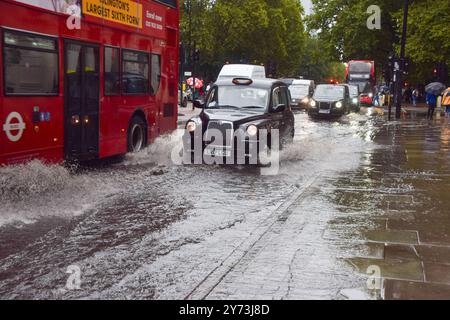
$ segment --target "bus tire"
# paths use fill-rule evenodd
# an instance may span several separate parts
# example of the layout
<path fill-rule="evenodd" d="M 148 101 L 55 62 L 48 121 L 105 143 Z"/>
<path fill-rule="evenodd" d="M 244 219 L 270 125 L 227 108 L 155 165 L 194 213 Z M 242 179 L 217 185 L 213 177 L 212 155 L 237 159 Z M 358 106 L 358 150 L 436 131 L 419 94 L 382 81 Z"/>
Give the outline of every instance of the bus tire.
<path fill-rule="evenodd" d="M 142 150 L 146 147 L 146 124 L 144 120 L 143 120 L 141 116 L 135 115 L 131 120 L 128 130 L 127 137 L 127 142 L 128 152 L 132 153 L 136 153 Z"/>

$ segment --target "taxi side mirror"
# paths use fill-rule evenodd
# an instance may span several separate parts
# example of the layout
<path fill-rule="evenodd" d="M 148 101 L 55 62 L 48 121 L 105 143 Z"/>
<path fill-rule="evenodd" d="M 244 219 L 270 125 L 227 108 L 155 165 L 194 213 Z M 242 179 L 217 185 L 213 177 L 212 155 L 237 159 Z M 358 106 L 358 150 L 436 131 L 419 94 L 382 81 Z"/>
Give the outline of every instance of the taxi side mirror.
<path fill-rule="evenodd" d="M 193 104 L 195 108 L 200 108 L 201 110 L 204 106 L 204 104 L 203 100 L 201 100 L 197 99 L 199 100 L 194 100 Z"/>
<path fill-rule="evenodd" d="M 286 105 L 284 104 L 279 104 L 273 108 L 273 111 L 276 112 L 281 112 L 285 111 L 286 107 Z"/>

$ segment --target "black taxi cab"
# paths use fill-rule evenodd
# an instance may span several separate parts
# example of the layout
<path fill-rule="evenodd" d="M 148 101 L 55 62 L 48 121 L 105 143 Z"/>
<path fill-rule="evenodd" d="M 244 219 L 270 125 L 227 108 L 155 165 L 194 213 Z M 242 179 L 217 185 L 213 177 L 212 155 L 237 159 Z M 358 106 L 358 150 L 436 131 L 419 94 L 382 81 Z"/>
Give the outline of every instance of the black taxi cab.
<path fill-rule="evenodd" d="M 203 109 L 201 113 L 187 122 L 183 142 L 184 155 L 192 159 L 201 160 L 205 157 L 235 159 L 240 150 L 238 144 L 243 146 L 241 155 L 247 160 L 255 160 L 262 148 L 271 149 L 276 138 L 276 145 L 281 148 L 287 143 L 292 142 L 294 135 L 294 116 L 290 104 L 290 95 L 287 85 L 280 81 L 273 79 L 234 78 L 217 81 L 211 88 L 206 97 L 205 101 L 194 100 L 194 107 Z M 256 153 L 250 152 L 257 149 Z"/>
<path fill-rule="evenodd" d="M 339 117 L 349 113 L 351 111 L 350 96 L 349 88 L 347 86 L 339 85 L 322 84 L 318 85 L 308 108 L 308 115 L 311 117 Z"/>

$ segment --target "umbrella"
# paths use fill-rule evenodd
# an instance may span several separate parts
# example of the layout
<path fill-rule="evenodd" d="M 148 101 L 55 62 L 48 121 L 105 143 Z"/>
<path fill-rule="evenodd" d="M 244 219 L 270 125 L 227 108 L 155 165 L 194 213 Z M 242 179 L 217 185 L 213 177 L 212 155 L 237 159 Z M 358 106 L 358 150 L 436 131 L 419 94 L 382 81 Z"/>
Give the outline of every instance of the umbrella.
<path fill-rule="evenodd" d="M 425 91 L 428 93 L 430 93 L 436 95 L 441 95 L 441 94 L 446 88 L 447 87 L 443 84 L 439 82 L 434 82 L 429 84 L 425 87 Z"/>
<path fill-rule="evenodd" d="M 447 88 L 443 94 L 442 105 L 446 106 L 450 106 L 450 87 L 448 88 Z"/>
<path fill-rule="evenodd" d="M 198 89 L 202 87 L 203 87 L 203 80 L 196 78 L 195 79 L 195 88 Z M 193 86 L 194 84 L 194 78 L 192 77 L 190 78 L 188 78 L 186 82 L 189 86 Z"/>

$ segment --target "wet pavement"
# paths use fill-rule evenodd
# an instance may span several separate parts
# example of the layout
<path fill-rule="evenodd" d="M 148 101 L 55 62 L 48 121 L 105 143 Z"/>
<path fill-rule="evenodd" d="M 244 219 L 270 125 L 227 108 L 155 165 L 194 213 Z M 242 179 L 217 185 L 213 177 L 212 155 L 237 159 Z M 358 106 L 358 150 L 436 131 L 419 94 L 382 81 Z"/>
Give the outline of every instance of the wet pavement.
<path fill-rule="evenodd" d="M 388 123 L 379 111 L 358 115 L 350 115 L 338 121 L 312 121 L 304 114 L 296 114 L 296 137 L 293 145 L 283 151 L 280 172 L 275 176 L 262 176 L 258 168 L 214 166 L 174 166 L 170 159 L 171 149 L 180 147 L 180 138 L 174 135 L 160 139 L 143 153 L 126 157 L 125 162 L 78 170 L 33 162 L 22 167 L 0 168 L 0 298 L 5 299 L 379 299 L 450 298 L 450 179 L 450 125 L 444 120 L 429 122 L 420 117 Z M 67 285 L 73 266 L 80 268 L 81 288 L 75 289 Z"/>

